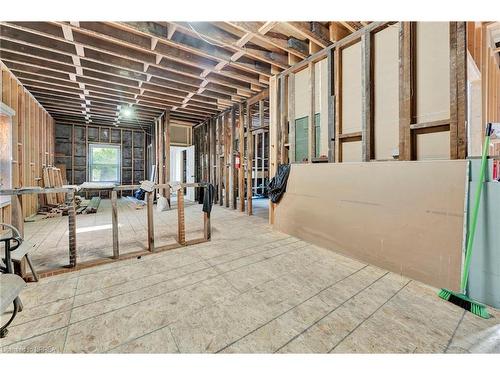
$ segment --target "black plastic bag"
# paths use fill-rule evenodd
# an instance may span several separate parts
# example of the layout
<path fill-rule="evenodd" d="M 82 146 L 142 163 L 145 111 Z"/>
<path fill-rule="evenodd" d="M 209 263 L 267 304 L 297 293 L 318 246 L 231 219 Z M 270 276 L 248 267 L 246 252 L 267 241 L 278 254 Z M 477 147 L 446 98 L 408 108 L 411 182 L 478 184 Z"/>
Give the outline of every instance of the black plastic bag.
<path fill-rule="evenodd" d="M 270 200 L 274 203 L 278 203 L 286 190 L 287 181 L 290 171 L 290 164 L 281 164 L 278 166 L 278 170 L 276 174 L 269 183 L 268 188 L 268 192 Z"/>
<path fill-rule="evenodd" d="M 139 200 L 144 200 L 145 196 L 145 191 L 143 189 L 139 188 L 134 193 L 134 197 Z"/>

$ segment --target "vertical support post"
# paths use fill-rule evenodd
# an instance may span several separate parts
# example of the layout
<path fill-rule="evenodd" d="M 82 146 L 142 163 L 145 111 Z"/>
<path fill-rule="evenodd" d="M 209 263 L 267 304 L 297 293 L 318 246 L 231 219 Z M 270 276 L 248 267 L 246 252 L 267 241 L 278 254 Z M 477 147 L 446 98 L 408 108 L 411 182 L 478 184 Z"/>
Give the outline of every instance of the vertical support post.
<path fill-rule="evenodd" d="M 450 134 L 449 138 L 450 142 L 450 159 L 457 159 L 458 150 L 457 146 L 458 130 L 458 110 L 457 102 L 458 104 L 457 95 L 458 92 L 457 87 L 457 22 L 449 22 L 450 52 Z"/>
<path fill-rule="evenodd" d="M 315 113 L 315 65 L 313 62 L 309 62 L 308 66 L 309 70 L 309 99 L 310 97 L 309 113 L 308 136 L 309 134 L 308 157 L 308 163 L 312 163 L 313 158 L 316 157 L 316 148 Z"/>
<path fill-rule="evenodd" d="M 330 49 L 327 54 L 327 64 L 328 86 L 327 90 L 328 94 L 328 123 L 327 127 L 328 139 L 328 148 L 327 152 L 328 162 L 334 162 L 334 150 L 335 128 L 334 124 L 335 108 L 335 98 L 334 75 L 334 52 Z"/>
<path fill-rule="evenodd" d="M 243 104 L 239 104 L 239 138 L 238 147 L 239 151 L 240 165 L 238 171 L 238 191 L 240 202 L 240 211 L 243 212 L 245 211 L 245 197 L 244 174 L 244 146 L 245 142 L 244 131 L 245 128 L 244 123 L 244 108 Z"/>
<path fill-rule="evenodd" d="M 362 125 L 361 123 L 362 131 L 362 161 L 371 161 L 373 149 L 372 134 L 372 121 L 371 98 L 372 87 L 371 84 L 371 35 L 369 32 L 365 32 L 361 37 L 362 60 L 361 64 L 362 78 Z"/>
<path fill-rule="evenodd" d="M 76 216 L 74 196 L 74 191 L 72 191 L 67 193 L 67 198 L 69 206 L 68 207 L 68 222 L 69 244 L 69 266 L 74 268 L 77 264 L 77 260 L 76 237 Z"/>
<path fill-rule="evenodd" d="M 119 256 L 119 249 L 118 226 L 118 220 L 117 197 L 117 191 L 112 189 L 111 194 L 112 216 L 112 224 L 113 246 L 113 258 L 118 260 Z"/>
<path fill-rule="evenodd" d="M 218 141 L 219 147 L 219 151 L 217 155 L 217 160 L 219 168 L 219 174 L 218 178 L 219 180 L 218 184 L 219 196 L 219 205 L 223 207 L 224 201 L 224 191 L 223 187 L 224 181 L 224 168 L 225 170 L 224 161 L 224 120 L 221 115 L 218 119 L 219 140 Z"/>
<path fill-rule="evenodd" d="M 277 170 L 278 158 L 278 146 L 280 113 L 279 110 L 279 79 L 275 76 L 270 78 L 269 91 L 270 114 L 269 129 L 269 179 L 275 176 Z M 274 224 L 275 208 L 276 204 L 269 200 L 269 224 Z"/>
<path fill-rule="evenodd" d="M 231 119 L 230 146 L 229 150 L 230 156 L 230 194 L 231 206 L 233 209 L 237 209 L 237 185 L 235 179 L 237 178 L 235 177 L 237 172 L 235 166 L 235 152 L 234 148 L 236 125 L 236 109 L 234 105 L 231 110 Z"/>
<path fill-rule="evenodd" d="M 230 172 L 232 167 L 231 163 L 230 146 L 230 131 L 229 126 L 230 124 L 228 116 L 229 115 L 228 111 L 224 116 L 224 120 L 223 124 L 224 128 L 224 138 L 223 136 L 224 144 L 224 197 L 225 205 L 228 209 L 230 206 L 230 191 L 233 189 L 230 185 Z"/>
<path fill-rule="evenodd" d="M 211 239 L 211 223 L 210 214 L 206 212 L 204 212 L 204 238 L 207 242 L 208 241 Z"/>
<path fill-rule="evenodd" d="M 265 179 L 264 174 L 264 145 L 265 141 L 264 136 L 264 130 L 262 129 L 262 133 L 260 148 L 261 155 L 259 156 L 261 157 L 260 162 L 261 160 L 260 167 L 262 168 L 259 168 L 259 163 L 257 159 L 256 165 L 256 169 L 260 169 L 261 181 L 262 185 L 261 192 L 263 195 L 264 191 L 264 187 L 263 189 Z M 260 101 L 259 102 L 259 127 L 263 128 L 265 119 L 264 121 L 265 114 L 264 101 L 262 100 Z M 256 139 L 258 136 L 258 134 L 256 134 Z"/>
<path fill-rule="evenodd" d="M 158 153 L 157 159 L 158 181 L 159 184 L 165 184 L 164 173 L 165 154 L 164 147 L 165 143 L 164 130 L 164 123 L 163 118 L 159 118 L 157 122 L 156 127 L 157 131 Z M 165 197 L 165 189 L 159 189 L 159 194 Z"/>
<path fill-rule="evenodd" d="M 247 173 L 247 215 L 253 215 L 252 198 L 253 193 L 252 188 L 253 164 L 253 144 L 252 125 L 251 106 L 247 104 L 247 161 L 246 165 Z"/>
<path fill-rule="evenodd" d="M 167 108 L 164 115 L 164 121 L 165 143 L 165 154 L 164 177 L 164 183 L 169 184 L 170 182 L 170 145 L 171 141 L 170 128 L 170 112 Z M 167 198 L 170 207 L 170 188 L 164 189 L 165 193 L 165 198 Z"/>
<path fill-rule="evenodd" d="M 457 159 L 465 159 L 467 156 L 467 110 L 468 106 L 467 99 L 468 99 L 467 92 L 467 26 L 466 22 L 457 22 L 457 62 L 456 66 L 457 88 Z"/>
<path fill-rule="evenodd" d="M 335 79 L 334 83 L 335 93 L 335 146 L 334 150 L 335 154 L 335 162 L 342 162 L 342 148 L 340 136 L 341 132 L 342 118 L 342 112 L 341 108 L 342 104 L 342 90 L 341 53 L 341 49 L 338 47 L 336 47 L 334 53 L 334 75 Z"/>
<path fill-rule="evenodd" d="M 291 163 L 295 162 L 295 73 L 290 73 L 289 75 L 281 78 L 280 101 L 282 107 L 287 108 L 288 112 L 288 129 L 286 129 L 286 122 L 281 131 L 284 132 L 286 131 L 286 137 L 289 147 L 287 155 L 286 160 L 282 159 L 282 163 Z M 283 150 L 283 158 L 284 156 L 285 150 Z M 281 136 L 284 137 L 285 135 Z"/>
<path fill-rule="evenodd" d="M 183 189 L 181 186 L 177 191 L 177 201 L 178 223 L 178 243 L 181 245 L 186 245 L 185 230 L 185 221 L 184 204 L 184 200 Z"/>
<path fill-rule="evenodd" d="M 154 252 L 155 247 L 154 240 L 154 230 L 153 209 L 153 193 L 149 192 L 146 192 L 147 198 L 147 214 L 148 236 L 148 249 L 150 252 Z"/>
<path fill-rule="evenodd" d="M 289 123 L 291 128 L 293 128 L 294 112 L 295 107 L 294 104 L 294 75 L 293 73 L 288 76 L 282 76 L 280 80 L 280 134 L 279 138 L 280 140 L 280 147 L 279 164 L 286 164 L 289 162 L 290 154 L 286 146 L 288 144 L 290 145 L 295 142 L 293 137 L 289 137 Z"/>
<path fill-rule="evenodd" d="M 410 129 L 412 114 L 411 75 L 411 22 L 401 22 L 400 26 L 399 41 L 399 112 L 400 116 L 399 129 L 399 160 L 411 160 L 412 154 L 411 129 Z"/>

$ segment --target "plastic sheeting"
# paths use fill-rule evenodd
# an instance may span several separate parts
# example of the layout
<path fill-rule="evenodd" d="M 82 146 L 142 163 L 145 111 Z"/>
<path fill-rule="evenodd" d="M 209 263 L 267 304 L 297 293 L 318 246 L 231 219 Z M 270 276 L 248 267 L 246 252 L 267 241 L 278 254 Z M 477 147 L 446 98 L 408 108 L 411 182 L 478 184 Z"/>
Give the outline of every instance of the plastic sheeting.
<path fill-rule="evenodd" d="M 282 197 L 286 190 L 286 187 L 290 170 L 290 164 L 280 164 L 277 171 L 276 175 L 270 180 L 268 187 L 268 191 L 270 200 L 274 203 L 278 203 Z"/>

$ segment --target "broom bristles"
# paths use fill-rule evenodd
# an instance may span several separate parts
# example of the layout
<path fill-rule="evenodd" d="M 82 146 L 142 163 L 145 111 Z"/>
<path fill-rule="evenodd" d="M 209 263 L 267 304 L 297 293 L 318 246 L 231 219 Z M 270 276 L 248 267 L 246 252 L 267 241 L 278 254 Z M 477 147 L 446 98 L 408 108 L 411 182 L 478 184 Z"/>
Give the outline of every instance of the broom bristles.
<path fill-rule="evenodd" d="M 444 299 L 478 316 L 487 319 L 491 317 L 487 310 L 485 305 L 479 303 L 471 299 L 465 295 L 461 293 L 457 293 L 446 289 L 441 289 L 438 294 L 440 298 Z"/>

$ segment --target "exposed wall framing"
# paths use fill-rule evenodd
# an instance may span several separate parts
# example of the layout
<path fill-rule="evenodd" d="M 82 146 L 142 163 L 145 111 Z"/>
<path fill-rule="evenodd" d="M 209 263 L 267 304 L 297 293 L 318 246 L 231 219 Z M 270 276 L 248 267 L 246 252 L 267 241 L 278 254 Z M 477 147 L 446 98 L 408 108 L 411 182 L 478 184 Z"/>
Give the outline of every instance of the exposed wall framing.
<path fill-rule="evenodd" d="M 256 194 L 263 194 L 269 177 L 269 109 L 268 90 L 241 104 L 235 105 L 229 109 L 195 127 L 193 131 L 193 136 L 195 148 L 195 160 L 197 160 L 196 177 L 198 181 L 210 182 L 215 188 L 215 202 L 222 206 L 246 212 L 251 216 L 253 212 L 252 197 Z"/>
<path fill-rule="evenodd" d="M 41 186 L 42 174 L 44 166 L 54 166 L 54 120 L 25 87 L 17 79 L 1 61 L 0 64 L 1 69 L 0 80 L 0 101 L 16 112 L 12 119 L 12 188 Z M 19 217 L 10 205 L 0 208 L 0 222 L 14 223 L 38 212 L 38 195 L 22 195 L 22 213 Z"/>
<path fill-rule="evenodd" d="M 415 160 L 429 158 L 461 159 L 466 157 L 467 147 L 466 110 L 467 106 L 466 85 L 466 24 L 462 22 L 438 23 L 374 22 L 321 50 L 279 74 L 277 78 L 277 84 L 270 87 L 279 114 L 270 124 L 279 128 L 276 141 L 277 148 L 272 150 L 277 163 L 283 160 L 281 146 L 287 149 L 290 162 L 303 162 L 295 159 L 296 145 L 296 121 L 300 120 L 303 110 L 295 111 L 307 104 L 308 138 L 307 162 L 331 162 L 389 160 Z M 426 110 L 416 90 L 428 67 L 435 63 L 446 64 L 444 86 L 439 86 L 439 90 L 445 90 L 448 104 L 444 114 L 428 121 L 419 111 Z M 328 104 L 328 119 L 321 119 L 321 131 L 327 132 L 326 160 L 317 157 L 314 127 L 317 113 L 318 91 L 313 66 L 326 59 L 328 88 L 320 92 Z M 443 30 L 439 38 L 447 38 L 440 52 L 429 57 L 423 48 L 431 42 L 422 39 L 429 32 Z M 390 104 L 381 106 L 380 93 L 374 83 L 389 81 L 383 89 L 391 91 Z M 301 94 L 297 97 L 297 91 L 304 92 L 304 87 L 294 87 L 298 75 L 308 74 L 307 97 Z M 443 149 L 435 153 L 426 154 L 425 149 L 442 146 L 442 139 L 448 139 Z M 381 57 L 385 48 L 390 60 L 382 61 Z M 438 134 L 438 137 L 427 137 L 426 134 Z M 430 80 L 430 85 L 441 85 Z M 387 134 L 389 141 L 382 139 Z M 438 48 L 431 45 L 429 50 Z M 429 102 L 433 99 L 425 97 Z"/>
<path fill-rule="evenodd" d="M 88 165 L 88 149 L 90 143 L 101 144 L 119 145 L 121 149 L 121 184 L 127 185 L 138 184 L 146 178 L 147 167 L 146 162 L 146 151 L 147 135 L 144 130 L 116 127 L 110 127 L 94 125 L 66 125 L 56 124 L 55 131 L 55 166 L 64 166 L 69 184 L 77 185 L 87 181 L 89 176 Z M 88 197 L 96 195 L 108 198 L 108 191 L 94 191 L 85 193 Z"/>

